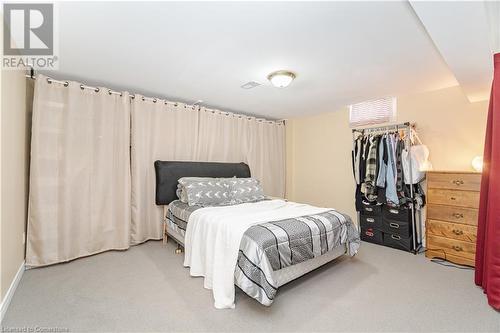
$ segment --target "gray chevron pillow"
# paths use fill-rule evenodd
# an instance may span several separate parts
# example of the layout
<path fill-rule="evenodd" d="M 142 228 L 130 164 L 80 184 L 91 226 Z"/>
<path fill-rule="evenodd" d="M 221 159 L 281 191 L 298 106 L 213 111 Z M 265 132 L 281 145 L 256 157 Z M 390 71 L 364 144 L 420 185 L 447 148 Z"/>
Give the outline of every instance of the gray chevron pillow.
<path fill-rule="evenodd" d="M 220 178 L 184 177 L 180 179 L 179 178 L 178 195 L 182 202 L 187 202 L 189 206 L 197 205 L 206 206 L 215 206 L 230 205 L 232 204 L 230 188 L 226 181 Z"/>
<path fill-rule="evenodd" d="M 264 194 L 263 189 L 260 183 L 257 179 L 253 178 L 227 178 L 226 180 L 230 186 L 232 200 L 234 204 L 237 204 L 249 202 L 255 202 L 264 200 L 266 198 Z"/>
<path fill-rule="evenodd" d="M 181 202 L 188 203 L 187 190 L 186 192 L 185 186 L 195 182 L 207 181 L 212 180 L 215 178 L 205 177 L 184 177 L 180 179 L 179 180 L 177 186 L 176 194 L 178 198 L 179 198 Z"/>

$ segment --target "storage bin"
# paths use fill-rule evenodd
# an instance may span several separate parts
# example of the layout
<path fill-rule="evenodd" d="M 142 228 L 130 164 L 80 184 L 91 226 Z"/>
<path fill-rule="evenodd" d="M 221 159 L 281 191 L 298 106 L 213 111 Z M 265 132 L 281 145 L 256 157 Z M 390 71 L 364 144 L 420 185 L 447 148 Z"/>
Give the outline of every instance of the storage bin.
<path fill-rule="evenodd" d="M 411 222 L 405 221 L 401 221 L 383 218 L 382 221 L 382 231 L 400 236 L 404 238 L 409 238 L 412 234 L 412 227 Z"/>
<path fill-rule="evenodd" d="M 377 244 L 383 244 L 383 235 L 382 231 L 372 228 L 367 228 L 361 227 L 361 240 Z"/>
<path fill-rule="evenodd" d="M 411 222 L 411 209 L 410 209 L 406 207 L 393 207 L 386 205 L 385 204 L 382 210 L 382 214 L 384 219 L 391 220 L 407 222 Z"/>
<path fill-rule="evenodd" d="M 360 217 L 360 224 L 362 227 L 369 228 L 373 228 L 375 229 L 382 230 L 382 218 L 381 216 L 377 216 L 361 214 Z"/>
<path fill-rule="evenodd" d="M 389 247 L 398 249 L 406 251 L 410 251 L 414 248 L 413 247 L 412 237 L 406 238 L 400 236 L 400 235 L 388 233 L 384 233 L 383 242 L 384 245 Z"/>
<path fill-rule="evenodd" d="M 368 216 L 381 216 L 382 212 L 382 205 L 362 205 L 360 213 L 363 215 Z"/>

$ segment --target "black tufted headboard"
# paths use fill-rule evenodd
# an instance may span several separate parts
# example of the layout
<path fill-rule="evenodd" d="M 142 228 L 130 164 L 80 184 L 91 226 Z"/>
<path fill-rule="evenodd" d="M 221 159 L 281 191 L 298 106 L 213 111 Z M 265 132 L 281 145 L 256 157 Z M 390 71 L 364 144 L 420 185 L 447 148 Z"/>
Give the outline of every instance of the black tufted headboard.
<path fill-rule="evenodd" d="M 156 205 L 167 205 L 172 201 L 177 199 L 176 193 L 178 180 L 183 177 L 203 177 L 226 178 L 234 177 L 243 178 L 251 177 L 249 166 L 244 163 L 228 163 L 206 162 L 193 162 L 171 161 L 158 161 L 154 162 L 156 177 L 156 197 L 155 199 Z"/>

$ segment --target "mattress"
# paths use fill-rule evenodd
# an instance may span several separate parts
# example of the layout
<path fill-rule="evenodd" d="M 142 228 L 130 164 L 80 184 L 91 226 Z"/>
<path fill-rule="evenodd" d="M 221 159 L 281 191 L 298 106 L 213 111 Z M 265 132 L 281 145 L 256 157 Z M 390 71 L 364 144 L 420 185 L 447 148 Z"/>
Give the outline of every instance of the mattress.
<path fill-rule="evenodd" d="M 175 200 L 170 203 L 168 207 L 167 218 L 167 229 L 173 230 L 178 234 L 184 237 L 187 226 L 187 223 L 192 212 L 202 207 L 197 205 L 191 206 L 179 200 Z M 183 238 L 182 241 L 183 244 Z"/>

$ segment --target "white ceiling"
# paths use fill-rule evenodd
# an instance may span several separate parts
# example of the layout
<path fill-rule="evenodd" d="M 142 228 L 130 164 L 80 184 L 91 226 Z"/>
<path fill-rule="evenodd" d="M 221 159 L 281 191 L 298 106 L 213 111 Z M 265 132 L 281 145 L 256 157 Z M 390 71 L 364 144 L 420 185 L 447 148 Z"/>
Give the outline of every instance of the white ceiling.
<path fill-rule="evenodd" d="M 50 75 L 62 78 L 82 80 L 90 84 L 96 84 L 187 102 L 204 100 L 206 106 L 272 118 L 284 118 L 336 110 L 347 104 L 388 95 L 398 95 L 438 89 L 457 85 L 456 79 L 408 2 L 307 2 L 157 3 L 59 3 L 60 65 L 59 71 Z M 297 79 L 287 89 L 278 89 L 270 86 L 266 79 L 267 74 L 277 69 L 287 69 L 297 72 Z M 264 84 L 248 91 L 239 87 L 251 79 Z"/>
<path fill-rule="evenodd" d="M 488 99 L 490 90 L 493 70 L 492 52 L 489 43 L 489 33 L 488 20 L 485 9 L 485 5 L 483 1 L 467 2 L 456 2 L 452 1 L 440 2 L 411 1 L 412 6 L 437 47 L 460 84 L 469 101 L 474 102 Z"/>

